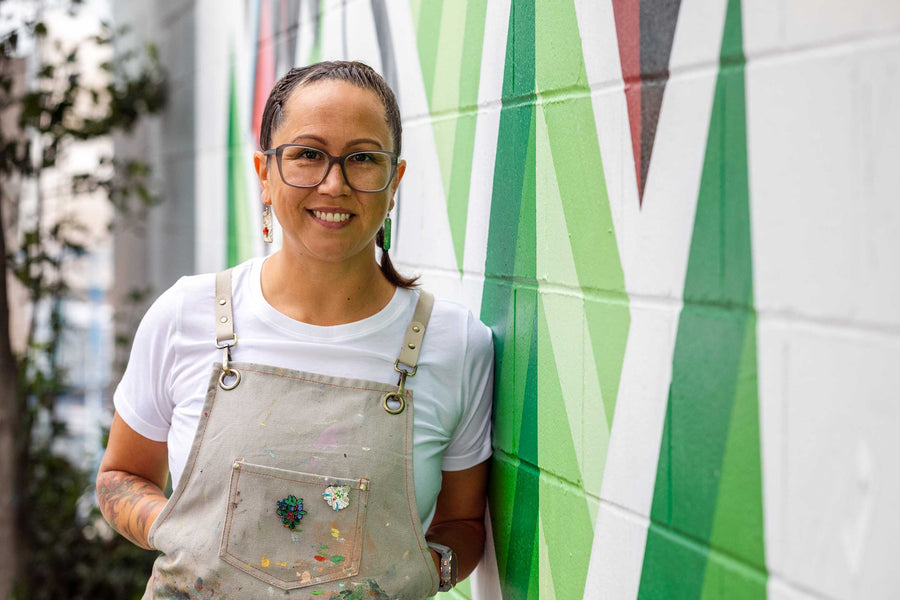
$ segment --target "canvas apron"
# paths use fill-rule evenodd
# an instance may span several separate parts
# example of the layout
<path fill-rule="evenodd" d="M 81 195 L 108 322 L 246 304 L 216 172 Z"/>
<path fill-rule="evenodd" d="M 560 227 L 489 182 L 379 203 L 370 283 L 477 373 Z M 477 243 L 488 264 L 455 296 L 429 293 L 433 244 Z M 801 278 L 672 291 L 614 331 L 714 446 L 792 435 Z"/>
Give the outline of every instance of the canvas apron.
<path fill-rule="evenodd" d="M 413 396 L 405 387 L 406 374 L 401 373 L 399 385 L 333 377 L 230 361 L 230 347 L 236 343 L 231 307 L 231 270 L 216 275 L 217 346 L 223 350 L 223 363 L 214 368 L 193 444 L 179 487 L 149 531 L 150 544 L 163 553 L 156 561 L 143 598 L 217 598 L 250 599 L 276 597 L 320 599 L 384 599 L 421 600 L 437 593 L 439 578 L 424 538 L 417 509 L 413 477 Z M 422 292 L 395 368 L 413 375 L 434 298 Z"/>

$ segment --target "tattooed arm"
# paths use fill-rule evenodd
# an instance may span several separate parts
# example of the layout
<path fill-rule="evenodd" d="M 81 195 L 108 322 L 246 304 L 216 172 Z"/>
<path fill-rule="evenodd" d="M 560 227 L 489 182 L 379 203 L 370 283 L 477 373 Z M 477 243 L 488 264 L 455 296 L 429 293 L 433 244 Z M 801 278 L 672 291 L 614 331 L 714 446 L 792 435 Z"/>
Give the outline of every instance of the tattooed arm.
<path fill-rule="evenodd" d="M 168 477 L 167 444 L 150 440 L 133 431 L 116 413 L 110 431 L 109 442 L 97 478 L 97 493 L 102 514 L 115 530 L 137 545 L 150 549 L 148 534 L 151 526 L 165 505 L 167 500 L 162 490 Z"/>

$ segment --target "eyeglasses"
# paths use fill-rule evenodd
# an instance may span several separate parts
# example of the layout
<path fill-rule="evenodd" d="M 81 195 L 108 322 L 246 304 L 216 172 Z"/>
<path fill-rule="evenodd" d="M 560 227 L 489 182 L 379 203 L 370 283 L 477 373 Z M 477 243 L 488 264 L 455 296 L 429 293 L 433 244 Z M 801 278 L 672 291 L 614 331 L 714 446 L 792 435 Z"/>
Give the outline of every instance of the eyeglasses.
<path fill-rule="evenodd" d="M 290 186 L 300 188 L 309 188 L 316 187 L 324 181 L 333 165 L 338 163 L 348 185 L 356 191 L 373 193 L 385 190 L 390 184 L 398 163 L 398 156 L 392 152 L 372 150 L 357 151 L 341 156 L 333 156 L 322 150 L 312 147 L 293 144 L 284 144 L 275 148 L 264 151 L 263 155 L 275 155 L 281 177 L 284 183 Z"/>

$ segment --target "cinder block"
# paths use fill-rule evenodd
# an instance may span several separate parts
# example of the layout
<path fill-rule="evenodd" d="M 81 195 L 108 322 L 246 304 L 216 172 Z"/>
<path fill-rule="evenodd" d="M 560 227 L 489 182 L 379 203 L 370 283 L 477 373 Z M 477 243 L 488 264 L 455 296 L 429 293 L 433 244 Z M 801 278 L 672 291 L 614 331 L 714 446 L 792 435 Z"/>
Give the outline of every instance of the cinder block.
<path fill-rule="evenodd" d="M 515 425 L 517 421 L 516 415 L 519 409 L 520 398 L 516 395 L 515 378 L 515 344 L 514 297 L 511 283 L 504 280 L 486 279 L 484 283 L 483 304 L 480 317 L 492 330 L 494 334 L 495 363 L 493 429 L 493 441 L 494 447 L 508 454 L 514 454 L 516 450 L 515 441 L 518 435 Z"/>
<path fill-rule="evenodd" d="M 515 427 L 516 437 L 515 453 L 520 459 L 533 465 L 539 465 L 539 375 L 540 363 L 538 353 L 538 293 L 536 288 L 516 285 L 514 289 L 515 299 L 515 328 L 513 344 L 515 349 L 514 368 L 516 415 Z"/>
<path fill-rule="evenodd" d="M 629 306 L 631 322 L 621 372 L 620 386 L 614 415 L 606 465 L 603 472 L 602 497 L 636 514 L 649 518 L 654 491 L 664 422 L 672 371 L 672 356 L 681 307 L 632 299 Z M 594 490 L 593 477 L 587 477 L 588 491 Z"/>
<path fill-rule="evenodd" d="M 747 71 L 748 126 L 755 297 L 759 311 L 795 315 L 815 320 L 862 323 L 877 327 L 900 327 L 900 276 L 900 256 L 895 247 L 900 226 L 900 182 L 895 173 L 900 154 L 896 135 L 900 122 L 896 109 L 900 89 L 894 74 L 900 64 L 900 44 L 862 51 L 850 49 L 792 60 L 751 64 Z"/>
<path fill-rule="evenodd" d="M 583 452 L 585 425 L 585 408 L 583 404 L 583 331 L 581 315 L 584 309 L 582 298 L 542 292 L 539 297 L 538 332 L 538 451 L 541 469 L 575 484 L 583 485 L 583 470 L 588 467 L 588 462 L 602 461 L 605 456 L 586 456 Z M 592 436 L 606 437 L 606 423 L 590 423 L 604 431 L 589 430 Z"/>
<path fill-rule="evenodd" d="M 748 57 L 776 52 L 786 53 L 797 50 L 813 48 L 826 48 L 842 43 L 896 33 L 900 25 L 900 11 L 893 0 L 862 0 L 854 4 L 853 10 L 849 10 L 846 4 L 839 2 L 818 2 L 814 0 L 761 0 L 743 3 L 745 48 Z"/>
<path fill-rule="evenodd" d="M 895 383 L 896 364 L 900 364 L 900 344 L 895 337 L 844 331 L 822 326 L 797 324 L 783 330 L 787 352 L 766 361 L 785 360 L 781 419 L 785 438 L 773 439 L 767 434 L 764 442 L 783 448 L 785 464 L 780 482 L 771 482 L 767 493 L 782 501 L 781 514 L 775 523 L 784 527 L 772 540 L 781 543 L 780 562 L 771 566 L 801 586 L 831 597 L 890 598 L 900 586 L 900 575 L 893 566 L 895 540 L 900 536 L 896 507 L 900 502 L 900 482 L 895 475 L 895 457 L 900 456 L 900 442 L 894 432 L 900 420 L 900 404 Z"/>

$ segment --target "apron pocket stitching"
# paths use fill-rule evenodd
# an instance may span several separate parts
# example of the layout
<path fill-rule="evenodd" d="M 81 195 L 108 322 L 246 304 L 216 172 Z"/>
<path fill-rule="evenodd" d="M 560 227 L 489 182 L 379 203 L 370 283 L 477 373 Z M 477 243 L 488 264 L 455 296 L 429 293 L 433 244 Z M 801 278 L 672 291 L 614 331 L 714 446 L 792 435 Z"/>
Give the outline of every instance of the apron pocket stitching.
<path fill-rule="evenodd" d="M 354 577 L 360 572 L 368 495 L 371 483 L 366 479 L 340 478 L 296 472 L 235 461 L 230 486 L 225 521 L 220 543 L 219 556 L 225 562 L 261 581 L 283 589 L 296 589 Z M 308 510 L 298 521 L 297 531 L 286 532 L 274 508 L 277 503 L 273 499 L 285 493 L 296 496 Z M 335 511 L 320 497 L 325 486 L 346 481 L 356 481 L 354 497 L 355 510 Z M 289 482 L 293 489 L 275 482 Z M 307 486 L 301 491 L 297 491 L 297 486 Z"/>

